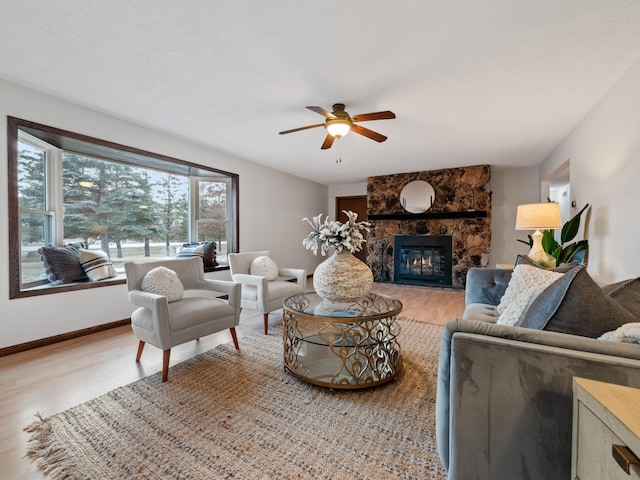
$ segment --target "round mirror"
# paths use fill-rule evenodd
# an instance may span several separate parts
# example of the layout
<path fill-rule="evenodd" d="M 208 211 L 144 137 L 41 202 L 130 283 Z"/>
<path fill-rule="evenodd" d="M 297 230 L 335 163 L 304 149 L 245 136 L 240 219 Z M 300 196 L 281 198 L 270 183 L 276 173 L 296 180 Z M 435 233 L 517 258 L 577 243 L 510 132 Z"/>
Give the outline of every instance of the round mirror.
<path fill-rule="evenodd" d="M 413 213 L 422 213 L 428 210 L 432 206 L 435 195 L 434 188 L 428 182 L 421 180 L 415 180 L 405 185 L 401 192 L 400 199 L 402 207 L 408 212 Z"/>

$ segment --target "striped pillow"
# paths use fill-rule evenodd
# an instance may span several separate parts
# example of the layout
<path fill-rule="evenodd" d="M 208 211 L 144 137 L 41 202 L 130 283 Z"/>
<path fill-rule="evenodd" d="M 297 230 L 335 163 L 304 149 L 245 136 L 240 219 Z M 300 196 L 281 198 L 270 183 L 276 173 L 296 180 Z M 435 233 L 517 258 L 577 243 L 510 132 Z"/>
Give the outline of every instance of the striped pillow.
<path fill-rule="evenodd" d="M 177 254 L 176 257 L 177 258 L 201 257 L 204 262 L 204 245 L 199 245 L 197 246 L 191 246 L 182 248 Z"/>
<path fill-rule="evenodd" d="M 107 254 L 101 250 L 96 250 L 78 249 L 79 255 L 80 263 L 87 277 L 92 281 L 102 280 L 116 276 L 117 274 Z"/>

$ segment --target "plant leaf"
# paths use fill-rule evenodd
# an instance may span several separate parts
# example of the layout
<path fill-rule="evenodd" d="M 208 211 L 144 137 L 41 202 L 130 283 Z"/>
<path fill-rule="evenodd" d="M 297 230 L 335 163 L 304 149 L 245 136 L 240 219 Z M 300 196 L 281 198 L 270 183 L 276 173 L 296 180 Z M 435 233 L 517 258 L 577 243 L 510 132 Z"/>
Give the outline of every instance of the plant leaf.
<path fill-rule="evenodd" d="M 573 261 L 577 253 L 582 251 L 586 251 L 588 247 L 588 240 L 580 240 L 582 241 L 575 242 L 565 247 L 562 251 L 559 258 L 559 262 L 564 263 L 569 263 Z"/>
<path fill-rule="evenodd" d="M 581 215 L 587 208 L 590 205 L 587 203 L 572 219 L 565 223 L 562 229 L 561 236 L 561 243 L 563 244 L 570 241 L 574 239 L 578 232 L 580 225 L 580 221 Z"/>
<path fill-rule="evenodd" d="M 555 239 L 552 230 L 543 230 L 542 244 L 543 250 L 548 254 L 553 255 L 553 251 L 560 245 Z"/>

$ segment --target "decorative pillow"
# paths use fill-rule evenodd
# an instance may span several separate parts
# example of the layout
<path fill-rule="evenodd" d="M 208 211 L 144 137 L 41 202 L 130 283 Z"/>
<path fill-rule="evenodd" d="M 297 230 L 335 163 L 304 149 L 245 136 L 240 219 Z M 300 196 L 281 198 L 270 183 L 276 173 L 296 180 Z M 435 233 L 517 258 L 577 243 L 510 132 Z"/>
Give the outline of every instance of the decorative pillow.
<path fill-rule="evenodd" d="M 201 244 L 183 244 L 184 248 L 180 250 L 177 255 L 177 258 L 192 256 L 199 256 L 203 258 L 203 263 L 205 268 L 212 268 L 218 266 L 217 259 L 216 260 L 217 254 L 216 242 L 211 241 L 209 242 L 205 242 Z"/>
<path fill-rule="evenodd" d="M 506 290 L 497 309 L 499 314 L 497 324 L 508 325 L 513 325 L 520 320 L 524 313 L 538 295 L 548 286 L 564 274 L 524 264 L 517 264 L 514 270 Z"/>
<path fill-rule="evenodd" d="M 640 319 L 640 278 L 635 278 L 602 287 L 602 291 L 628 311 Z"/>
<path fill-rule="evenodd" d="M 598 338 L 601 340 L 614 341 L 640 344 L 640 323 L 636 322 L 632 323 L 625 324 L 617 328 L 616 330 L 605 333 Z"/>
<path fill-rule="evenodd" d="M 198 245 L 196 246 L 188 246 L 184 247 L 177 253 L 176 258 L 187 258 L 196 256 L 202 258 L 204 263 L 204 245 Z"/>
<path fill-rule="evenodd" d="M 90 280 L 95 281 L 106 279 L 116 276 L 117 274 L 106 252 L 99 250 L 95 250 L 79 249 L 79 259 L 82 267 L 85 273 Z"/>
<path fill-rule="evenodd" d="M 277 265 L 274 260 L 267 256 L 259 256 L 254 259 L 250 266 L 250 275 L 256 275 L 266 277 L 268 281 L 274 281 L 278 276 L 279 271 Z"/>
<path fill-rule="evenodd" d="M 519 265 L 527 265 L 553 272 L 565 273 L 580 265 L 578 262 L 574 262 L 567 264 L 563 264 L 556 267 L 550 268 L 544 267 L 539 264 L 533 260 L 529 257 L 525 255 L 526 256 L 518 256 L 516 263 Z"/>
<path fill-rule="evenodd" d="M 634 322 L 638 319 L 606 294 L 588 274 L 584 265 L 580 265 L 566 273 L 543 291 L 533 302 L 520 321 L 515 326 L 546 330 L 595 338 L 624 324 Z"/>
<path fill-rule="evenodd" d="M 78 281 L 86 281 L 88 278 L 80 263 L 78 249 L 73 246 L 69 245 L 60 247 L 51 246 L 41 247 L 38 251 L 43 262 L 48 280 L 53 284 L 70 283 Z"/>
<path fill-rule="evenodd" d="M 218 266 L 217 259 L 216 260 L 217 252 L 217 247 L 216 242 L 211 241 L 203 243 L 204 251 L 204 255 L 203 259 L 205 268 L 210 268 Z"/>
<path fill-rule="evenodd" d="M 141 288 L 143 291 L 167 297 L 167 302 L 174 302 L 183 298 L 184 292 L 184 288 L 177 274 L 172 270 L 163 266 L 159 266 L 149 271 L 144 277 L 141 283 Z"/>

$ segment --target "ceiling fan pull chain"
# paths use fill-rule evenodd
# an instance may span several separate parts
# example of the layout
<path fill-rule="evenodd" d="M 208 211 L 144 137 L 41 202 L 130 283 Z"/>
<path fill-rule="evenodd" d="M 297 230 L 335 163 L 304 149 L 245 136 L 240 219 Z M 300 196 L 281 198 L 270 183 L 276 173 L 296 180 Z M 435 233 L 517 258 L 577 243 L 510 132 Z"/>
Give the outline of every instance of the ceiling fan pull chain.
<path fill-rule="evenodd" d="M 337 138 L 338 142 L 336 143 L 338 143 L 336 151 L 336 163 L 340 163 L 342 162 L 341 155 L 341 138 L 339 135 Z"/>

